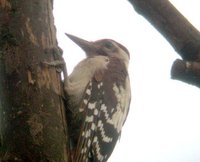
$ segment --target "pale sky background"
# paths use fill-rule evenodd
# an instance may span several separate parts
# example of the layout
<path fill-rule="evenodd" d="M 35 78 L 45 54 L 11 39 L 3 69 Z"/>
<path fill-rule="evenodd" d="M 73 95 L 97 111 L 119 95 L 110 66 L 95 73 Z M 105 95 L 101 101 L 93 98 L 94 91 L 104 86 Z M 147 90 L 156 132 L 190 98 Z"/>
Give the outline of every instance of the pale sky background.
<path fill-rule="evenodd" d="M 85 57 L 84 52 L 63 34 L 66 32 L 85 39 L 93 41 L 104 38 L 111 38 L 121 43 L 127 47 L 131 54 L 131 58 L 129 70 L 132 88 L 132 101 L 128 118 L 122 131 L 122 136 L 108 162 L 200 162 L 200 93 L 198 88 L 175 80 L 170 80 L 170 74 L 171 66 L 174 60 L 179 57 L 173 49 L 157 30 L 154 29 L 144 18 L 137 14 L 127 0 L 55 0 L 54 8 L 55 22 L 57 29 L 57 33 L 59 45 L 64 51 L 64 57 L 67 63 L 69 74 L 78 62 Z M 188 19 L 196 28 L 200 30 L 200 0 L 170 0 Z"/>

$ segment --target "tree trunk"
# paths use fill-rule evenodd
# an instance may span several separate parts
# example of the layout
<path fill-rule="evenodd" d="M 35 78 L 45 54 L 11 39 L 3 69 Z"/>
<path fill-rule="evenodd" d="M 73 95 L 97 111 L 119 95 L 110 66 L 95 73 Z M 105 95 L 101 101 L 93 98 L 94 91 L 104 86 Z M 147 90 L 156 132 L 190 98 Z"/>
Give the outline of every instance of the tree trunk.
<path fill-rule="evenodd" d="M 54 67 L 49 67 L 42 63 L 46 61 L 48 62 L 61 58 L 59 49 L 57 44 L 53 16 L 52 14 L 53 2 L 48 0 L 0 0 L 0 161 L 47 162 L 68 162 L 68 156 L 67 131 L 62 92 L 63 87 L 60 75 Z"/>

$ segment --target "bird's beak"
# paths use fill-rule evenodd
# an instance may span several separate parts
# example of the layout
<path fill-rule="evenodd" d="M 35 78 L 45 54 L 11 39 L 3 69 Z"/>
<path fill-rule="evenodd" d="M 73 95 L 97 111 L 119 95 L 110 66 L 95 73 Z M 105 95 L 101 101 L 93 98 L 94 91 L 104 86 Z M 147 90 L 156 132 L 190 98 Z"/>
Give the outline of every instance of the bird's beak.
<path fill-rule="evenodd" d="M 90 42 L 86 40 L 80 38 L 70 34 L 65 33 L 68 37 L 80 47 L 83 49 L 88 57 L 94 55 L 94 54 L 96 50 L 95 51 L 95 47 L 93 43 L 94 42 Z"/>

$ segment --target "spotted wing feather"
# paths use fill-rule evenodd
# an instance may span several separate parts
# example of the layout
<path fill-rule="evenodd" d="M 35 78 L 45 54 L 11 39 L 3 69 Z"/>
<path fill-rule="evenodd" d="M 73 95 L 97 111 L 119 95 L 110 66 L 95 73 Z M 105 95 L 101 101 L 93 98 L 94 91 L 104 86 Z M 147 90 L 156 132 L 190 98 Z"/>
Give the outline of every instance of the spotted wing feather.
<path fill-rule="evenodd" d="M 85 91 L 85 96 L 81 105 L 81 109 L 85 115 L 85 119 L 82 125 L 82 129 L 79 138 L 76 152 L 75 154 L 76 162 L 106 162 L 111 154 L 120 135 L 123 124 L 126 119 L 129 107 L 130 94 L 126 89 L 131 87 L 125 87 L 125 82 L 129 81 L 128 78 L 128 74 L 125 67 L 123 67 L 123 63 L 118 60 L 112 59 L 107 69 L 103 72 L 96 72 Z M 123 104 L 127 102 L 128 100 L 128 104 Z"/>
<path fill-rule="evenodd" d="M 85 117 L 83 121 L 82 126 L 79 137 L 76 151 L 75 156 L 75 162 L 86 162 L 92 161 L 94 160 L 88 160 L 93 158 L 91 154 L 92 150 L 92 146 L 93 140 L 97 127 L 97 125 L 96 124 L 98 119 L 99 113 L 98 109 L 99 109 L 98 101 L 97 103 L 96 100 L 98 95 L 96 96 L 93 95 L 96 86 L 95 85 L 92 81 L 90 81 L 85 91 L 85 95 L 81 104 L 80 109 L 80 113 L 82 113 L 82 116 L 86 116 Z"/>

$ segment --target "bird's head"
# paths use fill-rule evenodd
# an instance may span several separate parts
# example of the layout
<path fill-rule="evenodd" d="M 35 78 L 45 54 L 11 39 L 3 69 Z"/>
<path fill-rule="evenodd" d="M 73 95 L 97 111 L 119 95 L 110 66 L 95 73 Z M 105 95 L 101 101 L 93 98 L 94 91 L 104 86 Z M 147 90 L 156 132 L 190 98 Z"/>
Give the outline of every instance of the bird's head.
<path fill-rule="evenodd" d="M 125 47 L 119 43 L 113 40 L 109 39 L 104 39 L 98 40 L 94 42 L 88 41 L 72 35 L 70 34 L 66 34 L 67 36 L 81 48 L 85 51 L 87 57 L 92 57 L 100 55 L 111 57 L 115 57 L 121 60 L 128 66 L 129 61 L 130 57 L 129 52 L 126 47 Z"/>

